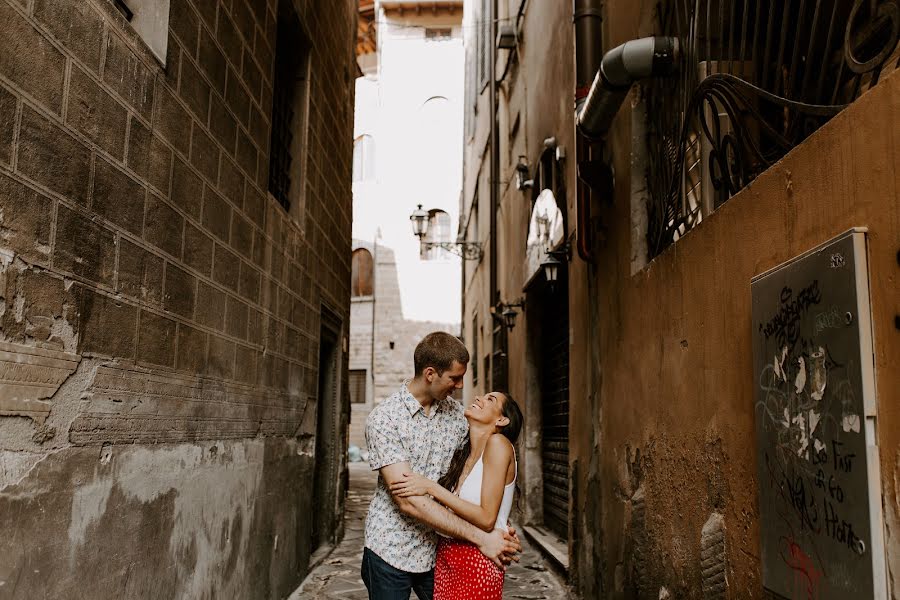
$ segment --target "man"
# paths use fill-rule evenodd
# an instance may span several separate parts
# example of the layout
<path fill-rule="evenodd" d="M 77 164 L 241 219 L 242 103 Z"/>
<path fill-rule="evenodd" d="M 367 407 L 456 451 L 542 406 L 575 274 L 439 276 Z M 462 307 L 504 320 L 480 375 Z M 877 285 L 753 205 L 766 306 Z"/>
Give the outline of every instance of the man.
<path fill-rule="evenodd" d="M 365 547 L 361 572 L 371 600 L 408 600 L 412 589 L 421 600 L 432 600 L 437 532 L 473 543 L 489 558 L 498 564 L 506 563 L 522 548 L 514 532 L 493 531 L 488 533 L 461 519 L 429 498 L 420 496 L 401 498 L 392 496 L 388 487 L 410 469 L 436 481 L 446 472 L 455 449 L 468 437 L 468 426 L 461 404 L 449 396 L 456 389 L 461 389 L 469 358 L 468 350 L 456 337 L 444 332 L 435 332 L 428 335 L 417 345 L 414 356 L 415 377 L 402 385 L 400 390 L 377 406 L 367 418 L 366 435 L 371 469 L 380 471 L 377 489 L 368 512 L 365 531 Z"/>

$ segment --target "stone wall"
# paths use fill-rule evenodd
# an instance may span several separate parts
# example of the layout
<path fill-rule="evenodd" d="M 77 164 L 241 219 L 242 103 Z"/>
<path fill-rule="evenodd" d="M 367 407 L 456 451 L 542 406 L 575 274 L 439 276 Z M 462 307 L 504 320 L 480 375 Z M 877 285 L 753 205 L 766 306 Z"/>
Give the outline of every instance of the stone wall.
<path fill-rule="evenodd" d="M 312 44 L 307 159 L 293 185 L 305 186 L 305 203 L 288 214 L 267 194 L 277 0 L 171 0 L 166 66 L 162 66 L 108 0 L 0 0 L 0 456 L 0 567 L 0 598 L 68 597 L 90 588 L 92 597 L 284 597 L 304 575 L 312 545 L 312 493 L 318 390 L 320 314 L 325 305 L 344 323 L 337 346 L 345 349 L 349 304 L 353 42 L 356 3 L 292 1 Z M 347 418 L 346 392 L 338 385 L 339 396 L 318 399 L 334 420 L 333 438 L 324 444 L 336 461 L 330 500 L 339 506 Z M 343 381 L 345 353 L 335 363 Z M 333 521 L 317 539 L 335 535 Z"/>

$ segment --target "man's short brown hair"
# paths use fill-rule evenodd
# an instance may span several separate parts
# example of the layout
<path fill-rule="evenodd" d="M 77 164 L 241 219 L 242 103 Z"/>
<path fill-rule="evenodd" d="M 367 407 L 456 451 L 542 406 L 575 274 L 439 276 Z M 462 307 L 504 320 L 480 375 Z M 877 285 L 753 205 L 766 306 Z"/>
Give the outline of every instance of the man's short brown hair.
<path fill-rule="evenodd" d="M 437 331 L 426 335 L 415 348 L 414 359 L 415 377 L 420 376 L 427 367 L 432 367 L 440 374 L 449 369 L 454 361 L 466 366 L 471 358 L 465 346 L 457 337 L 445 332 Z"/>

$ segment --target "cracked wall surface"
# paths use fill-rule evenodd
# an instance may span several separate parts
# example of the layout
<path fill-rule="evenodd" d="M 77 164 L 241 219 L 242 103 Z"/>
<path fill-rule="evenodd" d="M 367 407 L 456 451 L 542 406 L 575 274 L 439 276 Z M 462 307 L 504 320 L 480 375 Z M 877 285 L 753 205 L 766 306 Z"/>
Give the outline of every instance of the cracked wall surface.
<path fill-rule="evenodd" d="M 312 490 L 318 417 L 333 415 L 327 446 L 338 457 L 344 456 L 348 414 L 345 387 L 337 395 L 319 398 L 320 318 L 324 306 L 338 317 L 338 348 L 344 348 L 349 316 L 352 122 L 356 4 L 349 1 L 319 3 L 308 0 L 172 0 L 168 24 L 168 53 L 162 65 L 108 0 L 0 0 L 0 528 L 0 598 L 74 597 L 91 588 L 93 597 L 284 597 L 302 580 L 312 550 L 312 503 L 331 500 L 340 508 L 344 461 L 339 459 L 328 499 Z M 295 163 L 300 200 L 286 212 L 268 192 L 278 5 L 292 6 L 312 48 L 306 154 Z M 341 352 L 333 363 L 343 381 L 348 358 Z M 337 521 L 324 525 L 325 538 L 340 534 Z"/>

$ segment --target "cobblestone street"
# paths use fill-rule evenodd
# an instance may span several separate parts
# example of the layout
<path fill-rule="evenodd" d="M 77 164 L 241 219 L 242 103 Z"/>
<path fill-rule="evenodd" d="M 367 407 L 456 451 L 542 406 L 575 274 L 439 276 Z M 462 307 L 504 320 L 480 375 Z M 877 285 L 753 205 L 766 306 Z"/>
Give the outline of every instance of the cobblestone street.
<path fill-rule="evenodd" d="M 374 491 L 377 479 L 375 474 L 363 463 L 350 463 L 350 490 L 346 505 L 344 538 L 340 545 L 308 576 L 301 587 L 292 594 L 289 600 L 367 600 L 367 594 L 359 573 L 364 541 L 364 524 L 369 501 Z M 569 597 L 558 577 L 551 571 L 539 551 L 523 539 L 523 551 L 520 562 L 511 566 L 507 572 L 504 593 L 506 599 L 561 600 Z"/>

